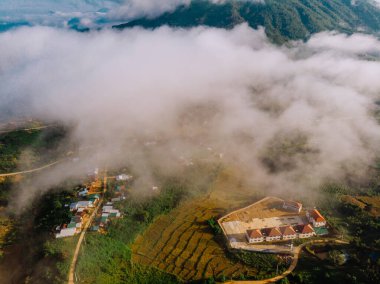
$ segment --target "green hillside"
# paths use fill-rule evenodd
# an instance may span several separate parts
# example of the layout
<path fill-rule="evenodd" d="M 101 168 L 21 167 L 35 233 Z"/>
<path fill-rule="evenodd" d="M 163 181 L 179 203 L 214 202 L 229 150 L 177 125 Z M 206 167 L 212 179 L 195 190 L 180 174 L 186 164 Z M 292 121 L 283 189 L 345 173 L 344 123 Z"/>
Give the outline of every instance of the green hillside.
<path fill-rule="evenodd" d="M 372 33 L 378 33 L 380 30 L 380 9 L 376 8 L 366 0 L 358 0 L 354 6 L 351 0 L 265 0 L 265 4 L 246 1 L 228 1 L 223 4 L 213 4 L 208 1 L 197 0 L 192 2 L 189 6 L 182 6 L 178 8 L 173 12 L 164 14 L 154 19 L 141 18 L 113 27 L 121 29 L 129 27 L 140 26 L 147 28 L 155 28 L 163 25 L 167 25 L 177 27 L 191 27 L 201 25 L 224 28 L 231 28 L 239 23 L 246 22 L 252 27 L 264 26 L 267 34 L 272 40 L 278 43 L 291 39 L 305 39 L 313 33 L 325 30 L 336 30 L 341 32 L 350 33 L 357 31 Z"/>

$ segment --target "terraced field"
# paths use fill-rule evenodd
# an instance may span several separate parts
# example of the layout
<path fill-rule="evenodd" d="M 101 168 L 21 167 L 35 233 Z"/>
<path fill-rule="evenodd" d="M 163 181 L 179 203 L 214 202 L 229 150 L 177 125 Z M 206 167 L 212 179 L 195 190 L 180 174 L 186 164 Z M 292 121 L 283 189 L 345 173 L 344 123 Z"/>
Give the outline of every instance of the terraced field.
<path fill-rule="evenodd" d="M 368 208 L 367 210 L 369 211 L 371 215 L 376 217 L 380 216 L 380 197 L 378 196 L 354 196 L 344 195 L 342 198 L 343 201 L 359 207 L 362 209 Z"/>
<path fill-rule="evenodd" d="M 133 261 L 142 264 L 156 267 L 162 270 L 176 275 L 186 281 L 203 279 L 211 277 L 220 277 L 223 273 L 227 278 L 238 277 L 242 274 L 247 275 L 253 275 L 258 274 L 256 270 L 238 262 L 232 260 L 227 257 L 225 248 L 216 241 L 206 221 L 212 217 L 219 217 L 227 212 L 233 206 L 242 205 L 241 202 L 252 198 L 252 192 L 241 190 L 237 193 L 236 189 L 238 181 L 225 174 L 219 178 L 208 196 L 188 201 L 170 213 L 157 219 L 145 232 L 145 233 L 137 238 L 133 246 Z M 229 191 L 225 191 L 223 187 L 230 187 Z M 235 188 L 234 192 L 230 188 Z"/>

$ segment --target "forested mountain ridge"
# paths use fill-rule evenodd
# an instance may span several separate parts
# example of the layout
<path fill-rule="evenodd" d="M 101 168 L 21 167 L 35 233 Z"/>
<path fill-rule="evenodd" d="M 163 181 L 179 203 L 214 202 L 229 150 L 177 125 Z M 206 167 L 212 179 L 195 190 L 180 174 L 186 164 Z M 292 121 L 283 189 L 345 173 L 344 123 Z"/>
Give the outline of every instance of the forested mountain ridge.
<path fill-rule="evenodd" d="M 251 27 L 256 28 L 260 26 L 264 27 L 269 38 L 278 43 L 288 40 L 305 39 L 314 33 L 326 30 L 334 30 L 350 34 L 354 32 L 379 33 L 380 29 L 380 9 L 367 0 L 356 1 L 348 0 L 266 0 L 262 2 L 258 1 L 227 1 L 222 4 L 217 4 L 203 0 L 195 0 L 189 5 L 180 6 L 172 12 L 168 12 L 156 18 L 141 18 L 113 27 L 121 29 L 129 27 L 140 26 L 147 28 L 154 28 L 164 25 L 179 27 L 191 27 L 201 25 L 223 28 L 231 28 L 237 24 L 247 22 Z"/>

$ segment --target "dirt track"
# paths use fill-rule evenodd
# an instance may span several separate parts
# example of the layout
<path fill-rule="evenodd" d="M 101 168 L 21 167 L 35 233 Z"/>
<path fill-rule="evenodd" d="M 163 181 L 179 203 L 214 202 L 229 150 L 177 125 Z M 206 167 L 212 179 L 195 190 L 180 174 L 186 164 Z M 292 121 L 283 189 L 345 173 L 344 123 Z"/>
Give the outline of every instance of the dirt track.
<path fill-rule="evenodd" d="M 68 284 L 74 284 L 75 282 L 75 270 L 79 253 L 81 246 L 83 240 L 87 230 L 91 224 L 103 201 L 103 197 L 102 196 L 99 200 L 98 204 L 92 213 L 90 217 L 84 227 L 81 233 L 76 246 L 72 261 L 70 265 L 68 281 Z M 105 171 L 103 184 L 103 196 L 106 191 L 107 187 L 107 171 Z"/>
<path fill-rule="evenodd" d="M 230 284 L 261 284 L 274 283 L 284 278 L 288 275 L 293 272 L 293 271 L 296 267 L 298 263 L 299 258 L 303 248 L 307 245 L 317 243 L 327 243 L 332 242 L 340 244 L 348 244 L 348 242 L 346 241 L 339 240 L 333 239 L 335 240 L 314 240 L 304 243 L 299 246 L 295 248 L 294 255 L 292 262 L 288 269 L 282 273 L 283 274 L 268 279 L 260 280 L 235 281 L 224 282 Z"/>
<path fill-rule="evenodd" d="M 61 160 L 56 161 L 52 163 L 48 164 L 38 168 L 23 171 L 8 173 L 0 174 L 0 177 L 6 177 L 19 175 L 24 174 L 30 173 L 42 170 L 50 167 L 63 161 L 65 159 L 61 159 Z"/>

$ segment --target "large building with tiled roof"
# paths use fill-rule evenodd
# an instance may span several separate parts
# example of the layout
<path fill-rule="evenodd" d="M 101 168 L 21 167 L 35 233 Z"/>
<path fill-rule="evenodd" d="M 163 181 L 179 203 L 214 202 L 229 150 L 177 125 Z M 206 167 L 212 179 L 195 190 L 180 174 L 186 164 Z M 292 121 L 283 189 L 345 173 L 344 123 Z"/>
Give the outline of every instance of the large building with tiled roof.
<path fill-rule="evenodd" d="M 292 211 L 299 213 L 301 212 L 302 208 L 302 204 L 298 202 L 288 200 L 284 200 L 283 204 L 283 208 L 287 210 Z"/>
<path fill-rule="evenodd" d="M 230 243 L 231 247 L 238 248 L 242 248 L 252 245 L 253 249 L 261 250 L 260 246 L 253 245 L 266 242 L 290 241 L 299 238 L 309 238 L 318 235 L 325 235 L 329 233 L 326 227 L 326 221 L 317 209 L 305 210 L 301 203 L 272 197 L 268 197 L 241 209 L 236 210 L 219 219 L 218 222 L 222 229 L 225 236 Z"/>

